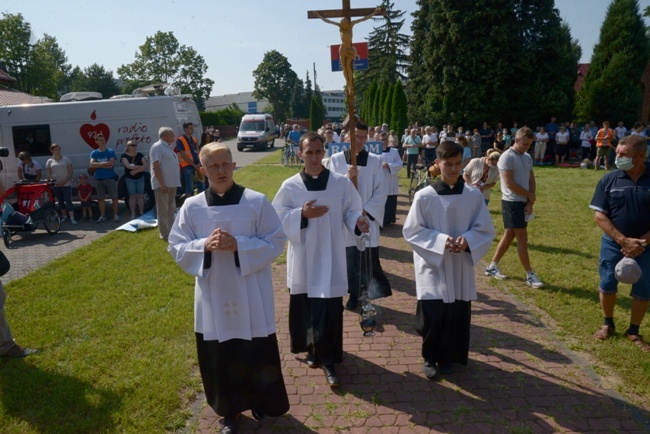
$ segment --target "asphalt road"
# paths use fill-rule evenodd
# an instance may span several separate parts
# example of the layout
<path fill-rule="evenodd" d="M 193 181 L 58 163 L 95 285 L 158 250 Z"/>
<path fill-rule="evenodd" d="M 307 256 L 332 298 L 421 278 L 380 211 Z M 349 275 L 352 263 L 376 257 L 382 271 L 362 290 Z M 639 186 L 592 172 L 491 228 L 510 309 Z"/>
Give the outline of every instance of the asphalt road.
<path fill-rule="evenodd" d="M 284 146 L 284 139 L 275 139 L 275 148 L 269 148 L 264 151 L 259 151 L 248 149 L 241 152 L 237 150 L 237 143 L 236 138 L 223 142 L 230 147 L 233 156 L 233 160 L 237 163 L 237 167 L 241 168 L 253 163 L 258 160 L 266 156 L 274 151 L 279 147 Z"/>

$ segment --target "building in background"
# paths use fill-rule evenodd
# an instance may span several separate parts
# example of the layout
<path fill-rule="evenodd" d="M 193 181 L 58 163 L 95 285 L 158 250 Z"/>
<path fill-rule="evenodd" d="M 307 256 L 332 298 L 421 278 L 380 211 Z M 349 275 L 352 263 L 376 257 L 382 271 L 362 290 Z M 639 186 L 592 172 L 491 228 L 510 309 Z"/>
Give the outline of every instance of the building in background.
<path fill-rule="evenodd" d="M 242 92 L 235 94 L 228 94 L 220 96 L 214 96 L 209 98 L 205 103 L 206 111 L 215 111 L 222 110 L 230 106 L 234 103 L 245 113 L 262 113 L 269 104 L 269 101 L 265 99 L 261 100 L 258 100 L 253 97 L 253 92 Z"/>
<path fill-rule="evenodd" d="M 234 94 L 229 94 L 218 96 L 211 96 L 205 103 L 206 111 L 213 111 L 222 110 L 230 106 L 234 103 L 245 113 L 262 113 L 269 104 L 268 99 L 258 100 L 253 97 L 253 92 L 241 92 Z M 345 106 L 345 95 L 343 91 L 339 90 L 332 90 L 328 91 L 322 91 L 323 102 L 326 110 L 326 119 L 333 121 L 341 121 L 347 114 Z"/>
<path fill-rule="evenodd" d="M 341 121 L 348 114 L 345 105 L 345 93 L 341 90 L 331 90 L 329 91 L 322 91 L 322 98 L 326 111 L 326 119 L 333 121 Z"/>

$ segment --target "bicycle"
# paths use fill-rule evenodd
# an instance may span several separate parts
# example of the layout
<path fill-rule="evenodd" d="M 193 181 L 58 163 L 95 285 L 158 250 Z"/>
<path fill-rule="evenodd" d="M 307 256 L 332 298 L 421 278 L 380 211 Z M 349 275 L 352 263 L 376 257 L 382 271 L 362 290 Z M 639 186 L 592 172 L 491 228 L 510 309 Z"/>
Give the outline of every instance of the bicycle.
<path fill-rule="evenodd" d="M 411 178 L 408 192 L 408 196 L 409 204 L 411 204 L 413 200 L 415 193 L 431 184 L 432 184 L 433 180 L 437 178 L 439 171 L 438 167 L 431 163 L 426 166 L 422 164 L 416 164 L 414 173 L 412 173 L 412 178 Z M 433 166 L 433 174 L 430 170 L 431 166 Z"/>
<path fill-rule="evenodd" d="M 300 165 L 300 161 L 294 147 L 292 147 L 289 143 L 285 143 L 284 148 L 281 153 L 281 164 L 286 167 L 292 167 Z"/>

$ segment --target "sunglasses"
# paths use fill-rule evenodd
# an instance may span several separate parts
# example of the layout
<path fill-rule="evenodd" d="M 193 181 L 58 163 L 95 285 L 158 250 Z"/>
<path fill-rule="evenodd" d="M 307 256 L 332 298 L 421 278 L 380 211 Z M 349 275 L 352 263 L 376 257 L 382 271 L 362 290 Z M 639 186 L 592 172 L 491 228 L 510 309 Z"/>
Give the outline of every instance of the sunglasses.
<path fill-rule="evenodd" d="M 137 145 L 133 144 L 131 144 L 126 146 L 130 147 L 137 147 Z"/>

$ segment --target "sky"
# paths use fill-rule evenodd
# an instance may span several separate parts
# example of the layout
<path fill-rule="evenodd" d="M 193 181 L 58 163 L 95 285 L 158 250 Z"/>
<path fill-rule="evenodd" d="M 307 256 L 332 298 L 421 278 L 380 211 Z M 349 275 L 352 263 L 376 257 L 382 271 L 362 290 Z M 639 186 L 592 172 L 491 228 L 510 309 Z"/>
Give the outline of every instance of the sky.
<path fill-rule="evenodd" d="M 211 96 L 253 91 L 254 83 L 252 73 L 263 59 L 265 53 L 274 49 L 286 56 L 298 76 L 303 80 L 308 70 L 312 81 L 314 64 L 316 68 L 318 85 L 323 90 L 341 90 L 344 82 L 342 72 L 331 72 L 329 46 L 341 43 L 337 28 L 319 20 L 307 19 L 307 10 L 340 9 L 342 4 L 340 0 L 104 0 L 1 0 L 0 12 L 15 14 L 20 13 L 31 26 L 34 42 L 45 34 L 55 37 L 72 65 L 84 68 L 96 63 L 113 72 L 117 78 L 117 67 L 133 62 L 139 46 L 158 31 L 172 31 L 180 44 L 193 47 L 205 60 L 208 67 L 207 77 L 215 81 Z M 554 0 L 560 15 L 570 26 L 573 38 L 578 40 L 584 52 L 580 63 L 589 63 L 610 0 Z M 402 33 L 411 35 L 412 13 L 416 7 L 416 0 L 394 0 L 395 8 L 406 12 Z M 368 20 L 354 26 L 354 42 L 363 42 L 373 28 L 373 20 Z M 372 0 L 350 0 L 353 8 L 374 7 Z M 650 4 L 650 0 L 638 0 L 642 11 Z"/>

